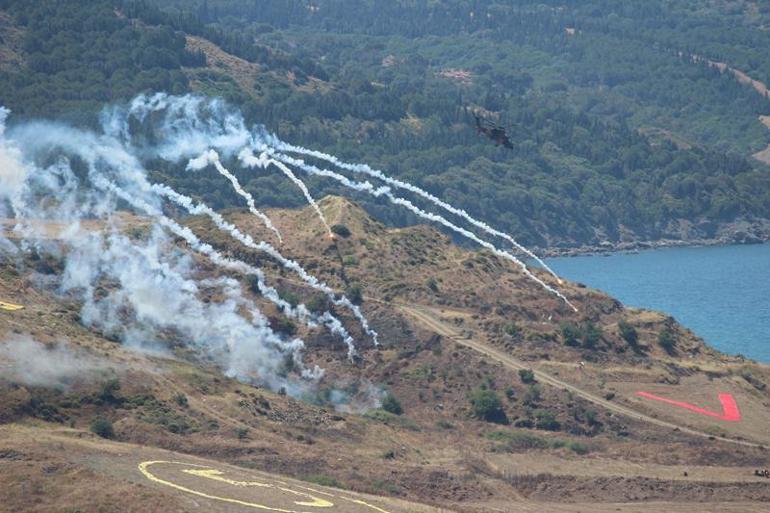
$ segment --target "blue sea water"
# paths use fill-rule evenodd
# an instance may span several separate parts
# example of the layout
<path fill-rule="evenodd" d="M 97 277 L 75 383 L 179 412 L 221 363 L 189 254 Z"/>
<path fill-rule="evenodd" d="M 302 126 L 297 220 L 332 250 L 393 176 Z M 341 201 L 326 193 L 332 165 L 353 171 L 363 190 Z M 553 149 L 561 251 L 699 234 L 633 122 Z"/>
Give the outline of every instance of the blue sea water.
<path fill-rule="evenodd" d="M 666 312 L 718 349 L 728 354 L 740 354 L 753 359 L 770 363 L 770 244 L 655 249 L 632 254 L 612 254 L 608 256 L 584 256 L 551 258 L 546 261 L 560 276 L 606 292 L 627 305 Z"/>

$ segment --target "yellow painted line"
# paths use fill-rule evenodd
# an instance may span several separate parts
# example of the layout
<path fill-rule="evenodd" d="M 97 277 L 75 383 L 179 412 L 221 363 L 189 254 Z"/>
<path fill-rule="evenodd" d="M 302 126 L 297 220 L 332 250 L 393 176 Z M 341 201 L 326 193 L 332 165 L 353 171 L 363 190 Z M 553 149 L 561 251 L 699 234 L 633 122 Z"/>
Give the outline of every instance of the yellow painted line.
<path fill-rule="evenodd" d="M 317 508 L 334 508 L 334 503 L 307 493 L 286 488 L 286 483 L 278 481 L 283 486 L 255 481 L 241 481 L 233 480 L 223 477 L 224 473 L 218 470 L 206 466 L 182 462 L 166 461 L 147 461 L 139 464 L 137 469 L 149 480 L 188 493 L 209 499 L 243 506 L 251 508 L 280 513 L 310 513 L 308 512 L 283 509 L 237 499 L 209 494 L 196 490 L 159 478 L 150 471 L 149 467 L 153 465 L 175 465 L 192 467 L 196 469 L 182 469 L 184 473 L 199 477 L 229 484 L 235 487 L 249 487 L 272 488 L 303 497 L 311 498 L 311 501 L 294 501 L 298 506 Z M 361 500 L 342 496 L 336 497 L 332 494 L 300 486 L 298 488 L 361 505 L 381 513 L 390 513 L 385 510 Z"/>
<path fill-rule="evenodd" d="M 302 506 L 318 507 L 325 508 L 334 506 L 333 503 L 313 496 L 307 493 L 297 491 L 287 488 L 267 483 L 263 483 L 255 481 L 238 481 L 229 479 L 222 477 L 224 472 L 214 469 L 194 470 L 186 469 L 182 472 L 226 483 L 238 487 L 250 487 L 275 488 L 292 494 L 310 498 L 309 502 L 295 502 L 295 504 Z"/>
<path fill-rule="evenodd" d="M 11 311 L 15 311 L 23 309 L 24 307 L 23 305 L 19 305 L 0 301 L 0 308 L 4 310 Z"/>

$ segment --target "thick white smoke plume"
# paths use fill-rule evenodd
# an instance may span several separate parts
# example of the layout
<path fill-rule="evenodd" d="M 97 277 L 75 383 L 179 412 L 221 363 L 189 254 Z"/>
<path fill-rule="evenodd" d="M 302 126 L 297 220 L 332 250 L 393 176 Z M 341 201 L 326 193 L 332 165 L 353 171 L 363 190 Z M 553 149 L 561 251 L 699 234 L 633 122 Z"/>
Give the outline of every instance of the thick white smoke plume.
<path fill-rule="evenodd" d="M 170 338 L 199 350 L 200 354 L 220 364 L 229 375 L 245 380 L 253 380 L 300 395 L 306 386 L 285 374 L 286 356 L 293 358 L 303 377 L 314 381 L 323 375 L 319 368 L 305 369 L 301 360 L 302 340 L 288 339 L 274 333 L 256 305 L 243 294 L 239 282 L 225 276 L 217 280 L 206 279 L 207 287 L 214 286 L 223 301 L 211 301 L 204 297 L 200 267 L 166 235 L 170 232 L 186 241 L 193 249 L 228 271 L 257 276 L 261 294 L 278 305 L 286 315 L 323 324 L 343 338 L 353 353 L 353 343 L 340 321 L 327 312 L 317 317 L 302 305 L 292 306 L 264 283 L 264 274 L 253 266 L 224 257 L 186 228 L 163 214 L 159 195 L 153 191 L 138 160 L 116 139 L 53 124 L 39 123 L 17 126 L 0 138 L 0 201 L 11 208 L 24 247 L 62 259 L 63 270 L 58 285 L 60 291 L 83 301 L 82 321 L 130 344 L 143 345 L 168 342 Z M 150 232 L 146 238 L 129 236 L 132 230 L 123 225 L 117 208 L 121 199 L 149 220 Z M 59 226 L 56 234 L 49 233 L 54 226 Z"/>
<path fill-rule="evenodd" d="M 43 344 L 26 335 L 17 335 L 0 341 L 0 378 L 27 385 L 53 388 L 66 387 L 96 379 L 100 376 L 117 369 L 107 361 L 64 342 L 49 345 Z"/>

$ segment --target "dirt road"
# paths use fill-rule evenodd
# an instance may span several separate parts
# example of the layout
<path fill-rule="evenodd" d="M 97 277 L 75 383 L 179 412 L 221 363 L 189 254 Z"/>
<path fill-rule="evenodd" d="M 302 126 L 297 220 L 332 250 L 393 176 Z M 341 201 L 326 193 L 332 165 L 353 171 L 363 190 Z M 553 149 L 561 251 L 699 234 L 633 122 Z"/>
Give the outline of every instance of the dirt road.
<path fill-rule="evenodd" d="M 541 383 L 569 391 L 575 395 L 613 412 L 641 421 L 692 435 L 750 447 L 761 447 L 762 444 L 741 440 L 737 440 L 718 436 L 695 430 L 681 425 L 655 418 L 627 407 L 605 399 L 590 392 L 568 383 L 540 370 L 533 370 L 536 377 Z M 503 352 L 482 342 L 464 336 L 451 325 L 441 319 L 440 313 L 430 307 L 424 306 L 399 304 L 399 309 L 416 320 L 425 327 L 436 333 L 446 337 L 461 345 L 468 347 L 485 355 L 513 370 L 529 369 L 530 366 Z"/>

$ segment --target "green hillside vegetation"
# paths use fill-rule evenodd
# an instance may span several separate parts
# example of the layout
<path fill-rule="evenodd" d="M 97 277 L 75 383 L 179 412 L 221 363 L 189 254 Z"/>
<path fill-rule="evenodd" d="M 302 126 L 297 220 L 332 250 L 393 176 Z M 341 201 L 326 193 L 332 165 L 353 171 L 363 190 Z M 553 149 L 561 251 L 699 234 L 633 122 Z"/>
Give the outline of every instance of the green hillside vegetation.
<path fill-rule="evenodd" d="M 413 182 L 508 231 L 530 245 L 571 245 L 619 239 L 625 227 L 644 239 L 657 239 L 673 220 L 710 221 L 708 230 L 738 218 L 770 218 L 770 181 L 767 170 L 748 156 L 770 142 L 770 133 L 756 118 L 770 112 L 770 102 L 729 75 L 687 56 L 695 54 L 727 62 L 761 80 L 770 76 L 770 58 L 758 49 L 770 47 L 770 33 L 763 30 L 766 8 L 749 12 L 717 2 L 544 2 L 440 1 L 266 0 L 251 2 L 224 0 L 38 1 L 33 9 L 20 0 L 0 0 L 0 8 L 10 13 L 25 31 L 25 69 L 0 71 L 0 102 L 22 115 L 55 115 L 87 123 L 104 102 L 128 98 L 140 90 L 197 91 L 223 96 L 241 108 L 250 122 L 260 123 L 291 142 L 322 149 L 353 161 L 364 161 Z M 204 68 L 205 56 L 184 49 L 184 33 L 208 39 L 230 53 L 261 66 L 252 91 L 239 86 L 219 68 Z M 159 177 L 219 208 L 242 203 L 215 171 L 204 171 L 192 177 L 181 169 L 157 166 Z M 262 205 L 299 206 L 303 200 L 275 174 L 236 172 Z M 499 148 L 474 130 L 473 111 L 506 126 L 515 149 Z M 416 221 L 410 216 L 363 196 L 359 201 L 376 216 L 398 225 Z M 315 195 L 339 192 L 334 186 L 309 180 Z"/>

